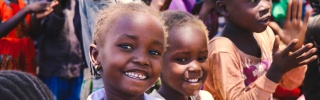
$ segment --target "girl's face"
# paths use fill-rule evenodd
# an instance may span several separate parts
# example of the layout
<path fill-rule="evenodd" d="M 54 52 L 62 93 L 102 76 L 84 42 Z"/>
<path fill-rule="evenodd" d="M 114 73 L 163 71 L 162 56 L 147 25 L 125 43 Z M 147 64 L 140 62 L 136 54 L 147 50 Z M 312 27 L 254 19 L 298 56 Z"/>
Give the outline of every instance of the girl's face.
<path fill-rule="evenodd" d="M 190 96 L 198 94 L 198 93 L 202 86 L 205 80 L 207 75 L 208 65 L 206 61 L 208 54 L 207 42 L 205 32 L 199 29 L 195 28 L 191 25 L 185 25 L 178 28 L 174 28 L 171 30 L 169 32 L 168 42 L 169 46 L 166 51 L 164 55 L 164 62 L 162 74 L 161 79 L 164 85 L 162 86 L 169 86 L 170 90 L 177 90 L 174 92 L 178 92 L 186 96 Z"/>
<path fill-rule="evenodd" d="M 229 15 L 227 15 L 228 20 L 238 27 L 240 27 L 246 30 L 254 32 L 261 32 L 265 30 L 270 21 L 271 15 L 272 0 L 227 0 L 226 3 L 226 10 Z"/>
<path fill-rule="evenodd" d="M 105 27 L 110 29 L 106 34 L 103 38 L 105 39 L 102 47 L 97 47 L 97 63 L 102 66 L 102 75 L 106 92 L 106 94 L 111 93 L 115 93 L 110 95 L 115 95 L 123 97 L 127 97 L 141 95 L 155 83 L 159 76 L 162 68 L 162 54 L 165 49 L 165 41 L 164 32 L 161 24 L 159 20 L 154 17 L 144 13 L 130 13 L 119 16 L 114 20 L 116 20 L 112 27 Z"/>

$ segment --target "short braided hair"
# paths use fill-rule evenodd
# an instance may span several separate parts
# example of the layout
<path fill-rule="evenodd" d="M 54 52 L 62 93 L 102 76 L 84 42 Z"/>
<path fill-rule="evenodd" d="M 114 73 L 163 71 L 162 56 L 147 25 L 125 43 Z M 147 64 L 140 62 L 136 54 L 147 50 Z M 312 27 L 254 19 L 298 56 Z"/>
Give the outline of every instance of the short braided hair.
<path fill-rule="evenodd" d="M 160 18 L 159 11 L 154 10 L 152 9 L 144 3 L 125 3 L 127 4 L 117 3 L 119 4 L 112 5 L 109 7 L 105 9 L 100 11 L 97 17 L 97 19 L 93 31 L 94 29 L 93 36 L 93 43 L 100 46 L 104 46 L 101 44 L 104 43 L 104 39 L 101 38 L 103 38 L 105 34 L 102 33 L 108 33 L 109 30 L 111 26 L 116 21 L 117 17 L 118 17 L 127 13 L 134 12 L 140 12 L 148 14 L 155 17 L 156 18 L 160 21 L 163 27 L 164 33 L 165 31 L 164 36 L 167 37 L 167 33 L 166 33 L 163 20 Z"/>
<path fill-rule="evenodd" d="M 201 30 L 205 32 L 207 42 L 209 41 L 208 36 L 209 33 L 206 26 L 205 25 L 198 17 L 186 12 L 182 11 L 166 11 L 161 13 L 161 16 L 165 22 L 166 27 L 167 25 L 167 29 L 168 33 L 171 29 L 175 28 L 179 28 L 183 26 L 189 24 L 187 25 L 192 25 L 192 26 Z M 170 32 L 169 34 L 171 34 Z"/>
<path fill-rule="evenodd" d="M 34 76 L 33 76 L 30 74 L 24 72 L 12 70 L 2 70 L 4 71 L 0 71 L 0 100 L 54 100 L 53 94 L 43 82 Z"/>
<path fill-rule="evenodd" d="M 98 46 L 103 47 L 105 40 L 105 35 L 108 34 L 108 30 L 109 31 L 111 26 L 119 19 L 119 16 L 123 16 L 129 14 L 137 12 L 142 13 L 155 17 L 155 19 L 159 21 L 162 26 L 164 34 L 165 40 L 164 45 L 167 46 L 167 44 L 166 40 L 168 35 L 166 29 L 165 28 L 164 22 L 160 17 L 160 12 L 152 9 L 144 3 L 128 3 L 122 4 L 124 3 L 117 3 L 119 4 L 112 5 L 105 9 L 100 11 L 97 15 L 98 15 L 96 21 L 93 31 L 94 31 L 92 35 L 93 39 L 92 38 L 92 43 Z M 100 69 L 96 69 L 92 67 L 91 68 L 91 73 L 96 76 L 100 76 L 98 70 L 101 70 L 101 67 Z"/>

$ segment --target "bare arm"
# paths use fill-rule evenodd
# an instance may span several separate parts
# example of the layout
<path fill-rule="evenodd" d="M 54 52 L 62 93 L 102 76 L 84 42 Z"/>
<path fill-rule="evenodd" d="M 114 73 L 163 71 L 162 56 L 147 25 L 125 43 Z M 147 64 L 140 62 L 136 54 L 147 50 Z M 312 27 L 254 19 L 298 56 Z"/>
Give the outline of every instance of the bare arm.
<path fill-rule="evenodd" d="M 13 29 L 23 20 L 24 20 L 25 16 L 30 13 L 35 13 L 42 14 L 42 18 L 43 17 L 47 15 L 52 12 L 53 9 L 51 8 L 57 4 L 57 1 L 56 3 L 52 3 L 43 1 L 39 1 L 41 2 L 38 2 L 28 5 L 22 9 L 11 18 L 5 22 L 0 24 L 0 38 L 5 36 Z"/>
<path fill-rule="evenodd" d="M 30 13 L 30 10 L 26 9 L 28 8 L 24 8 L 17 13 L 11 18 L 3 23 L 0 24 L 0 38 L 5 36 L 9 34 L 8 33 L 14 29 L 23 19 L 24 21 L 25 16 L 29 13 Z"/>

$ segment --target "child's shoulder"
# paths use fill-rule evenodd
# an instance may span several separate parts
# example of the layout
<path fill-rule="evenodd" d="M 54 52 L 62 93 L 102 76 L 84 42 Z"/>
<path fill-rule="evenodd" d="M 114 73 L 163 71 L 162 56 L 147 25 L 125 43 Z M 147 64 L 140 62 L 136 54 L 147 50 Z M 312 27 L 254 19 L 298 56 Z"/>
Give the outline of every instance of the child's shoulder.
<path fill-rule="evenodd" d="M 149 95 L 145 93 L 144 94 L 144 100 L 161 100 L 163 99 L 158 99 L 158 98 L 151 96 L 153 95 Z"/>
<path fill-rule="evenodd" d="M 103 87 L 102 89 L 100 89 L 96 91 L 95 91 L 88 96 L 87 100 L 103 100 L 105 96 L 105 91 Z"/>
<path fill-rule="evenodd" d="M 200 98 L 202 98 L 202 100 L 214 100 L 212 96 L 209 92 L 204 90 L 200 90 L 199 93 Z"/>
<path fill-rule="evenodd" d="M 217 36 L 210 40 L 209 45 L 209 50 L 211 53 L 226 52 L 234 52 L 235 49 L 236 51 L 236 46 L 234 44 L 229 38 L 220 36 Z"/>
<path fill-rule="evenodd" d="M 155 89 L 148 95 L 154 97 L 155 99 L 153 100 L 165 100 L 165 98 L 160 95 L 156 89 Z"/>

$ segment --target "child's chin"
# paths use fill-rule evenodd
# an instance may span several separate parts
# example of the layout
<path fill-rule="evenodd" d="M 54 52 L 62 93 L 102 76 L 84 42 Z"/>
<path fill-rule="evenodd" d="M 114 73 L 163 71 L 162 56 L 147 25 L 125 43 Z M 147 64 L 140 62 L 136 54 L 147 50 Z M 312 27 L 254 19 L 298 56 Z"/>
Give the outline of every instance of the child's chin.
<path fill-rule="evenodd" d="M 192 90 L 194 91 L 191 90 L 187 92 L 190 92 L 185 94 L 188 96 L 194 96 L 198 95 L 200 90 Z"/>
<path fill-rule="evenodd" d="M 123 91 L 132 95 L 143 95 L 144 93 L 147 89 L 148 88 L 144 89 L 141 89 L 141 87 L 137 87 L 131 86 L 132 87 Z"/>
<path fill-rule="evenodd" d="M 263 26 L 258 29 L 253 32 L 260 33 L 266 30 L 267 26 Z"/>

